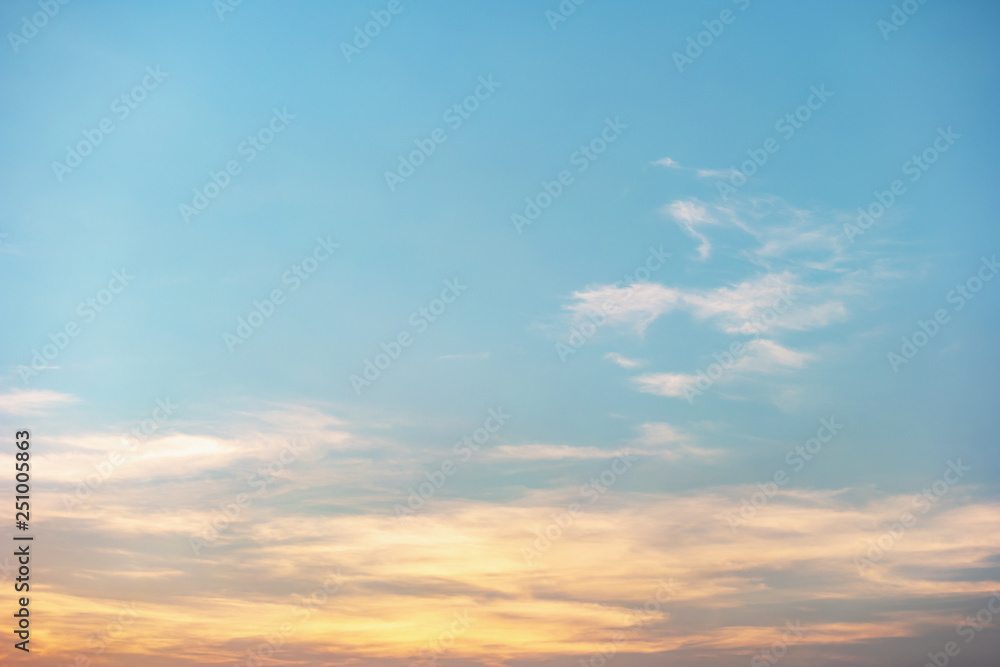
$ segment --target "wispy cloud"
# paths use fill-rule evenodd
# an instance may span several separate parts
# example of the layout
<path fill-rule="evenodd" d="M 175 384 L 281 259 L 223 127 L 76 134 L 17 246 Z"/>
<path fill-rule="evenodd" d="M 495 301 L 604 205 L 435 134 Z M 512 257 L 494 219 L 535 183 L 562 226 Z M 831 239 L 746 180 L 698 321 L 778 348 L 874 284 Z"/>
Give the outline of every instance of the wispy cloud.
<path fill-rule="evenodd" d="M 643 362 L 639 360 L 635 360 L 627 358 L 620 354 L 615 352 L 610 352 L 604 355 L 604 358 L 624 368 L 636 368 L 642 366 Z"/>
<path fill-rule="evenodd" d="M 651 162 L 651 164 L 664 167 L 678 169 L 684 168 L 676 161 L 669 157 L 665 157 Z"/>
<path fill-rule="evenodd" d="M 594 312 L 602 313 L 610 327 L 629 330 L 644 339 L 650 325 L 671 314 L 688 314 L 696 326 L 705 325 L 731 336 L 767 336 L 747 343 L 743 354 L 726 371 L 725 383 L 754 374 L 770 375 L 803 367 L 815 357 L 812 352 L 794 349 L 782 342 L 782 334 L 818 330 L 846 320 L 852 315 L 848 304 L 864 299 L 874 282 L 897 276 L 879 256 L 851 257 L 853 251 L 844 245 L 837 215 L 799 209 L 776 197 L 738 198 L 724 206 L 691 199 L 676 200 L 662 209 L 680 228 L 699 242 L 699 255 L 707 260 L 713 252 L 708 229 L 726 231 L 728 247 L 744 260 L 748 275 L 721 285 L 692 287 L 649 282 L 629 286 L 593 285 L 573 293 L 564 308 L 578 326 Z M 631 381 L 642 392 L 665 396 L 684 396 L 699 380 L 694 370 L 671 369 L 667 372 L 646 372 Z M 609 351 L 603 358 L 628 369 L 639 368 L 639 362 Z M 786 385 L 783 396 L 795 395 Z M 665 167 L 682 168 L 673 160 Z"/>
<path fill-rule="evenodd" d="M 701 259 L 707 259 L 711 250 L 711 245 L 707 237 L 697 230 L 697 226 L 719 224 L 719 220 L 711 213 L 707 207 L 696 200 L 688 200 L 684 201 L 676 201 L 664 207 L 664 212 L 671 216 L 684 231 L 701 242 L 698 249 Z"/>
<path fill-rule="evenodd" d="M 698 459 L 711 460 L 718 459 L 722 454 L 721 450 L 701 447 L 693 436 L 666 422 L 649 422 L 638 425 L 639 435 L 614 449 L 591 446 L 576 446 L 561 444 L 544 444 L 540 443 L 497 446 L 491 450 L 486 457 L 497 460 L 566 461 L 601 459 L 611 459 L 626 454 L 633 456 L 651 456 L 673 461 L 684 459 L 694 460 Z"/>
<path fill-rule="evenodd" d="M 489 457 L 496 459 L 547 460 L 589 459 L 610 459 L 622 454 L 622 450 L 609 450 L 591 446 L 579 447 L 567 445 L 533 444 L 526 444 L 522 445 L 504 445 L 496 447 L 490 452 Z"/>
<path fill-rule="evenodd" d="M 85 576 L 54 583 L 45 615 L 66 646 L 82 645 L 94 607 L 91 579 L 115 590 L 129 590 L 140 576 L 149 595 L 132 631 L 123 635 L 118 644 L 132 662 L 161 653 L 163 632 L 179 641 L 175 659 L 231 663 L 278 629 L 330 570 L 341 572 L 343 584 L 296 632 L 283 657 L 304 664 L 321 664 L 317 656 L 334 654 L 369 664 L 385 658 L 412 659 L 466 608 L 476 621 L 471 630 L 452 643 L 448 655 L 456 660 L 501 662 L 595 653 L 613 632 L 629 629 L 628 653 L 652 655 L 696 645 L 701 655 L 721 664 L 773 643 L 773 625 L 759 622 L 763 598 L 778 616 L 809 608 L 808 632 L 797 654 L 831 657 L 844 644 L 885 642 L 889 638 L 925 636 L 929 627 L 953 630 L 956 612 L 992 595 L 992 581 L 953 580 L 956 569 L 987 571 L 1000 521 L 997 503 L 950 500 L 906 534 L 862 577 L 853 562 L 912 499 L 904 496 L 852 503 L 850 494 L 806 490 L 773 497 L 766 511 L 734 535 L 723 517 L 748 490 L 741 486 L 688 494 L 632 492 L 615 487 L 615 500 L 587 505 L 534 565 L 527 566 L 519 549 L 579 497 L 577 485 L 529 491 L 515 504 L 443 497 L 406 525 L 387 513 L 316 512 L 316 498 L 330 490 L 321 474 L 296 495 L 284 495 L 253 509 L 253 520 L 240 516 L 224 534 L 208 569 L 195 559 L 175 559 L 165 568 L 161 549 L 185 540 L 193 513 L 214 496 L 194 487 L 169 510 L 135 503 L 117 486 L 81 527 L 77 518 L 46 507 L 48 530 L 85 543 L 113 538 L 113 548 L 74 565 Z M 637 628 L 628 613 L 652 597 L 660 580 L 674 580 L 677 594 Z M 643 435 L 651 443 L 676 439 L 672 430 L 651 423 Z M 842 608 L 853 601 L 868 606 L 863 620 L 845 623 Z M 190 617 L 190 603 L 197 597 L 203 613 L 195 624 Z M 349 493 L 356 495 L 368 480 L 357 480 Z M 335 467 L 336 461 L 318 461 L 317 467 Z M 712 613 L 712 628 L 698 620 Z M 95 607 L 111 616 L 116 608 Z"/>
<path fill-rule="evenodd" d="M 735 175 L 740 173 L 738 170 L 730 168 L 722 169 L 705 169 L 699 168 L 695 170 L 696 175 L 703 178 L 730 178 Z"/>
<path fill-rule="evenodd" d="M 828 325 L 847 316 L 847 308 L 835 295 L 835 290 L 825 287 L 809 287 L 799 284 L 793 274 L 785 272 L 780 274 L 765 274 L 734 284 L 711 289 L 686 289 L 666 286 L 658 283 L 644 283 L 625 288 L 608 285 L 590 288 L 573 294 L 574 302 L 563 307 L 580 319 L 585 318 L 587 313 L 599 310 L 604 303 L 613 302 L 622 304 L 607 316 L 610 323 L 629 326 L 641 336 L 650 324 L 662 316 L 676 310 L 687 311 L 700 320 L 712 321 L 718 329 L 732 334 L 747 333 L 746 324 L 777 305 L 785 311 L 771 326 L 776 329 L 803 331 Z"/>
<path fill-rule="evenodd" d="M 736 358 L 718 381 L 723 382 L 731 381 L 749 373 L 773 373 L 784 370 L 798 369 L 803 367 L 814 358 L 811 354 L 788 349 L 771 340 L 762 339 L 751 341 L 744 345 L 745 352 Z M 696 374 L 674 373 L 648 373 L 633 378 L 633 382 L 641 392 L 670 397 L 683 397 L 686 391 L 696 387 L 703 378 Z"/>
<path fill-rule="evenodd" d="M 77 397 L 70 394 L 56 392 L 49 390 L 27 390 L 14 389 L 4 394 L 0 394 L 0 412 L 11 414 L 35 415 L 44 413 L 56 407 L 80 401 Z"/>
<path fill-rule="evenodd" d="M 718 460 L 723 454 L 722 450 L 706 448 L 696 444 L 693 437 L 681 431 L 674 426 L 664 422 L 650 422 L 639 425 L 640 434 L 634 441 L 634 447 L 630 450 L 640 454 L 645 454 L 657 456 L 672 461 L 678 461 L 684 459 Z"/>
<path fill-rule="evenodd" d="M 701 178 L 729 178 L 741 172 L 733 168 L 717 169 L 711 169 L 691 167 L 687 167 L 675 160 L 669 157 L 665 157 L 654 161 L 651 164 L 664 167 L 692 172 L 697 176 Z"/>
<path fill-rule="evenodd" d="M 751 197 L 733 197 L 725 204 L 705 202 L 695 198 L 680 199 L 663 206 L 660 211 L 672 220 L 684 231 L 699 241 L 699 254 L 703 259 L 709 257 L 712 245 L 707 233 L 698 229 L 711 226 L 719 230 L 731 229 L 743 232 L 745 240 L 741 245 L 740 255 L 752 263 L 767 268 L 774 268 L 792 263 L 803 270 L 843 272 L 848 259 L 849 246 L 842 235 L 843 214 L 817 212 L 795 207 L 776 195 Z"/>

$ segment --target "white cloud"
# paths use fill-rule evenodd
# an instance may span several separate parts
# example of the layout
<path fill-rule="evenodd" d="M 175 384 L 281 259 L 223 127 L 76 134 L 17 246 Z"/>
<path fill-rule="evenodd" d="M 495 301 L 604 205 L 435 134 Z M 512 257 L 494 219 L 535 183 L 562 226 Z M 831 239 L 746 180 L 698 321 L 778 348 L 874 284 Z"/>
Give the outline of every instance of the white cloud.
<path fill-rule="evenodd" d="M 847 309 L 835 296 L 832 289 L 825 287 L 805 287 L 799 284 L 793 274 L 785 272 L 780 274 L 766 274 L 735 284 L 717 288 L 685 290 L 656 283 L 643 283 L 620 288 L 610 285 L 600 286 L 574 293 L 575 302 L 565 306 L 579 320 L 594 312 L 605 312 L 610 323 L 632 327 L 639 335 L 643 335 L 650 324 L 662 316 L 675 310 L 684 310 L 701 320 L 710 320 L 721 330 L 732 334 L 753 332 L 747 326 L 766 315 L 767 330 L 783 329 L 801 331 L 822 327 L 847 316 Z"/>
<path fill-rule="evenodd" d="M 802 331 L 825 326 L 848 315 L 846 309 L 842 303 L 834 298 L 829 289 L 820 287 L 808 287 L 801 285 L 792 273 L 784 272 L 780 274 L 767 274 L 734 285 L 722 287 L 703 293 L 692 293 L 683 295 L 681 300 L 698 319 L 713 319 L 720 328 L 729 333 L 747 332 L 747 324 L 765 316 L 774 322 L 766 322 L 769 329 L 773 328 Z"/>
<path fill-rule="evenodd" d="M 684 389 L 695 386 L 698 376 L 694 375 L 669 373 L 649 373 L 634 378 L 633 382 L 638 385 L 641 392 L 671 397 L 680 397 L 684 395 Z"/>
<path fill-rule="evenodd" d="M 704 259 L 708 257 L 711 249 L 711 245 L 706 236 L 697 231 L 696 226 L 703 225 L 718 224 L 718 220 L 710 214 L 707 207 L 696 200 L 682 201 L 678 200 L 663 208 L 664 212 L 672 216 L 679 226 L 690 235 L 701 242 L 698 249 L 700 256 Z"/>
<path fill-rule="evenodd" d="M 635 368 L 641 366 L 644 362 L 627 358 L 620 354 L 614 352 L 610 352 L 604 355 L 604 358 L 615 363 L 624 368 Z"/>
<path fill-rule="evenodd" d="M 735 175 L 741 173 L 737 170 L 732 168 L 722 169 L 702 169 L 700 168 L 695 170 L 696 175 L 703 178 L 730 178 Z"/>
<path fill-rule="evenodd" d="M 675 160 L 669 157 L 664 157 L 651 163 L 653 165 L 688 171 L 693 171 L 698 177 L 705 178 L 729 178 L 741 172 L 733 168 L 719 169 L 712 169 L 685 167 Z"/>
<path fill-rule="evenodd" d="M 649 422 L 641 425 L 640 428 L 642 434 L 636 441 L 647 446 L 653 446 L 665 444 L 670 444 L 683 443 L 689 441 L 689 436 L 680 432 L 673 426 L 664 422 Z"/>
<path fill-rule="evenodd" d="M 786 348 L 771 340 L 761 339 L 749 342 L 743 346 L 743 352 L 732 360 L 724 369 L 724 373 L 713 381 L 720 382 L 730 381 L 748 373 L 773 373 L 784 370 L 800 369 L 813 359 L 813 355 Z M 686 389 L 696 389 L 700 378 L 698 374 L 666 373 L 647 373 L 632 379 L 641 392 L 670 397 L 683 397 Z"/>
<path fill-rule="evenodd" d="M 494 459 L 539 461 L 609 459 L 625 454 L 632 455 L 654 456 L 669 460 L 692 459 L 715 459 L 721 456 L 721 450 L 713 450 L 700 447 L 695 444 L 691 436 L 664 422 L 651 422 L 641 424 L 638 428 L 640 435 L 632 440 L 627 448 L 607 449 L 591 446 L 580 446 L 545 444 L 501 445 L 490 450 L 488 457 Z"/>
<path fill-rule="evenodd" d="M 669 157 L 665 157 L 658 160 L 652 162 L 653 165 L 661 166 L 678 169 L 682 168 L 680 164 L 676 161 Z"/>
<path fill-rule="evenodd" d="M 608 450 L 590 446 L 586 447 L 579 447 L 567 445 L 533 444 L 525 445 L 504 445 L 493 448 L 489 454 L 489 458 L 500 459 L 541 460 L 590 459 L 611 459 L 623 454 L 622 450 Z"/>
<path fill-rule="evenodd" d="M 0 412 L 11 414 L 36 415 L 47 411 L 51 408 L 69 403 L 79 402 L 78 398 L 70 394 L 61 393 L 49 390 L 26 390 L 14 389 L 4 394 L 0 394 Z"/>
<path fill-rule="evenodd" d="M 574 293 L 575 303 L 564 306 L 565 309 L 571 311 L 578 320 L 586 318 L 588 313 L 601 312 L 605 313 L 610 324 L 624 324 L 630 326 L 642 335 L 647 327 L 661 315 L 673 309 L 681 292 L 656 283 L 638 283 L 627 287 L 618 288 L 613 285 L 601 286 Z"/>
<path fill-rule="evenodd" d="M 695 445 L 689 435 L 678 430 L 672 425 L 662 422 L 649 422 L 640 425 L 641 435 L 634 440 L 639 449 L 631 450 L 638 454 L 645 454 L 658 456 L 668 460 L 676 461 L 685 458 L 710 459 L 718 459 L 723 451 L 703 448 Z"/>
<path fill-rule="evenodd" d="M 700 241 L 699 252 L 704 259 L 711 250 L 711 242 L 703 232 L 696 230 L 696 226 L 715 225 L 721 229 L 729 225 L 744 232 L 749 243 L 740 253 L 754 264 L 770 268 L 777 262 L 793 260 L 798 268 L 825 271 L 841 270 L 846 257 L 847 247 L 841 228 L 841 220 L 835 215 L 827 215 L 829 222 L 812 211 L 797 208 L 777 196 L 732 199 L 724 205 L 703 202 L 695 198 L 675 201 L 661 208 L 661 212 L 671 218 L 687 233 Z M 700 170 L 704 176 L 725 176 L 724 172 L 713 170 Z"/>
<path fill-rule="evenodd" d="M 813 359 L 813 355 L 786 348 L 771 340 L 761 339 L 752 341 L 744 346 L 747 352 L 736 360 L 734 369 L 738 371 L 772 372 L 782 369 L 800 369 Z"/>

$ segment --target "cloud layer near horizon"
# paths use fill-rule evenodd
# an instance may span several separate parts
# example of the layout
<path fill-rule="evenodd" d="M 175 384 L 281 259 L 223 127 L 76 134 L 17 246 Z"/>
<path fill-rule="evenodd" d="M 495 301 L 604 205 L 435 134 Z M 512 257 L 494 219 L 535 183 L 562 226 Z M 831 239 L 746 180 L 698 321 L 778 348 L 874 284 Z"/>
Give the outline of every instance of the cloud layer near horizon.
<path fill-rule="evenodd" d="M 513 487 L 502 501 L 456 495 L 452 487 L 463 468 L 417 511 L 400 520 L 385 497 L 400 502 L 435 465 L 403 453 L 405 443 L 359 435 L 359 426 L 320 410 L 275 406 L 252 432 L 225 437 L 178 431 L 154 434 L 83 503 L 67 509 L 65 497 L 74 493 L 78 456 L 101 462 L 101 448 L 122 449 L 117 436 L 97 434 L 53 440 L 54 453 L 37 457 L 37 468 L 54 481 L 54 490 L 40 495 L 37 529 L 48 550 L 46 574 L 38 585 L 39 655 L 67 661 L 98 624 L 115 623 L 123 605 L 134 603 L 135 614 L 116 641 L 114 665 L 161 656 L 230 664 L 271 637 L 281 636 L 281 659 L 331 665 L 392 658 L 412 660 L 449 644 L 440 657 L 496 664 L 599 652 L 615 641 L 619 651 L 653 654 L 691 649 L 719 658 L 750 655 L 774 641 L 785 621 L 799 621 L 810 631 L 797 650 L 831 656 L 829 647 L 917 637 L 928 628 L 953 625 L 955 610 L 989 596 L 997 559 L 994 537 L 1000 529 L 1000 507 L 956 483 L 921 514 L 911 495 L 886 496 L 859 489 L 783 489 L 734 530 L 731 519 L 758 487 L 726 486 L 683 493 L 630 490 L 628 481 L 661 455 L 679 465 L 719 456 L 708 442 L 663 423 L 645 424 L 634 439 L 608 449 L 499 442 L 468 465 L 488 465 L 502 475 L 504 462 L 562 462 L 567 467 L 542 488 Z M 916 522 L 863 569 L 857 564 L 905 510 L 917 515 Z M 279 467 L 283 426 L 295 422 L 301 447 Z M 185 442 L 187 465 L 172 465 L 156 453 L 175 449 Z M 214 521 L 218 535 L 195 553 L 190 544 Z M 270 468 L 273 477 L 258 496 L 248 480 Z M 634 611 L 658 597 L 665 600 L 638 625 Z M 335 572 L 338 584 L 304 605 Z M 250 495 L 250 502 L 225 516 L 240 494 Z M 456 617 L 470 622 L 450 640 Z M 857 618 L 853 606 L 864 605 L 868 621 Z"/>

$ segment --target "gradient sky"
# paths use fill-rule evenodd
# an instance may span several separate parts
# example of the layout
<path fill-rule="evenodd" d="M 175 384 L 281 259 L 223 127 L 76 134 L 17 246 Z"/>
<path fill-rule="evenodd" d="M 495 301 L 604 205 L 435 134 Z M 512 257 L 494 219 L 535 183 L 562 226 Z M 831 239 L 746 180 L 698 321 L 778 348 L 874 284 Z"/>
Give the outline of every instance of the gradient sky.
<path fill-rule="evenodd" d="M 1000 640 L 993 618 L 966 643 L 962 625 L 1000 592 L 997 303 L 996 124 L 1000 8 L 993 2 L 928 0 L 892 32 L 892 2 L 585 2 L 559 22 L 557 0 L 374 2 L 71 2 L 19 39 L 40 4 L 18 0 L 0 9 L 7 44 L 0 60 L 0 303 L 6 319 L 0 357 L 0 427 L 33 432 L 33 655 L 0 644 L 0 660 L 54 667 L 85 657 L 97 665 L 243 665 L 272 638 L 271 665 L 443 665 L 718 665 L 751 664 L 778 641 L 788 643 L 780 665 L 920 665 L 955 640 L 963 667 L 994 666 Z M 276 289 L 281 301 L 245 341 L 230 338 Z M 434 151 L 401 182 L 386 183 L 402 157 L 433 143 Z M 356 52 L 344 53 L 374 13 L 392 20 Z M 858 212 L 892 196 L 893 203 L 859 234 Z M 227 184 L 194 216 L 188 209 L 212 178 Z M 559 192 L 528 225 L 529 202 Z M 14 607 L 8 560 L 3 563 L 5 609 Z M 914 518 L 902 533 L 888 533 L 907 511 Z M 367 362 L 386 366 L 362 386 Z M 392 363 L 379 353 L 407 340 Z"/>

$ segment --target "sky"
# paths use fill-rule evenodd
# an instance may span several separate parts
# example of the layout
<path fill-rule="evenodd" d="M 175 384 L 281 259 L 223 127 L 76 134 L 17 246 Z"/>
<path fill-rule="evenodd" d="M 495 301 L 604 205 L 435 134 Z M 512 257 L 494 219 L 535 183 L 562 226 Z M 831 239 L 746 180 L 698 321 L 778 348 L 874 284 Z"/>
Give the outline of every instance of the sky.
<path fill-rule="evenodd" d="M 994 212 L 999 6 L 988 1 L 684 2 L 378 0 L 362 2 L 15 0 L 0 7 L 0 279 L 4 332 L 0 355 L 0 430 L 30 434 L 31 513 L 30 654 L 16 648 L 9 622 L 0 656 L 5 665 L 482 665 L 494 667 L 789 665 L 993 665 L 1000 648 L 1000 454 L 996 451 L 1000 244 Z M 18 608 L 13 555 L 0 562 L 6 618 Z M 13 469 L 0 490 L 15 495 Z"/>

